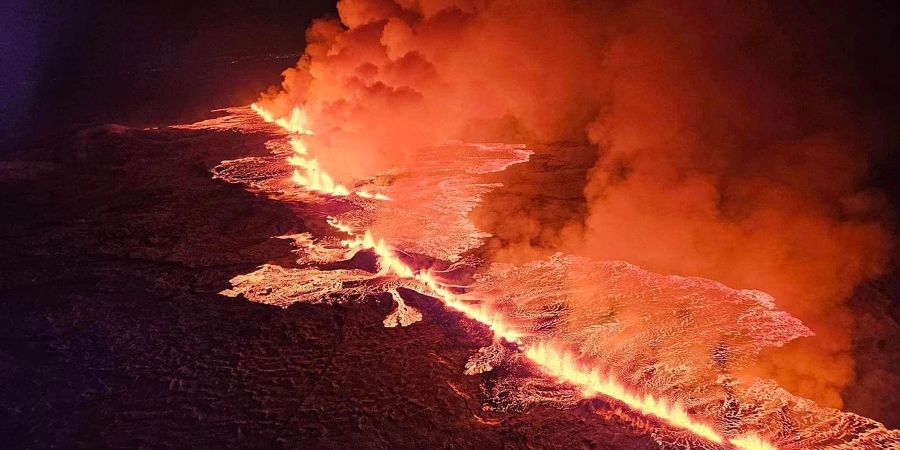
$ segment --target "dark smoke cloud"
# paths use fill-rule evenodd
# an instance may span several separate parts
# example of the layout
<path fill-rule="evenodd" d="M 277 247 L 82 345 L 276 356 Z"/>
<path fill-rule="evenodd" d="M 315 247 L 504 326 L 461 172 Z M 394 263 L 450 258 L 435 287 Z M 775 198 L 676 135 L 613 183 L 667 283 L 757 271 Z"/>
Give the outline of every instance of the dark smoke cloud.
<path fill-rule="evenodd" d="M 282 88 L 263 96 L 264 105 L 282 115 L 302 104 L 317 135 L 309 144 L 326 169 L 345 181 L 372 175 L 393 165 L 413 163 L 417 148 L 451 139 L 554 141 L 566 140 L 593 144 L 580 147 L 560 146 L 560 151 L 586 151 L 592 164 L 576 206 L 533 201 L 548 188 L 537 183 L 519 190 L 512 201 L 493 203 L 474 214 L 505 240 L 495 247 L 497 259 L 524 260 L 556 250 L 635 263 L 653 271 L 710 277 L 735 287 L 760 289 L 776 296 L 780 306 L 803 320 L 817 335 L 763 355 L 758 372 L 775 378 L 789 390 L 831 406 L 841 406 L 840 392 L 854 377 L 851 349 L 853 318 L 844 303 L 858 282 L 879 275 L 892 247 L 884 198 L 865 187 L 871 157 L 884 144 L 879 122 L 849 95 L 860 81 L 842 69 L 840 58 L 848 49 L 832 23 L 797 5 L 781 6 L 767 2 L 414 0 L 343 0 L 338 3 L 340 19 L 315 22 L 308 31 L 308 53 L 286 74 Z"/>

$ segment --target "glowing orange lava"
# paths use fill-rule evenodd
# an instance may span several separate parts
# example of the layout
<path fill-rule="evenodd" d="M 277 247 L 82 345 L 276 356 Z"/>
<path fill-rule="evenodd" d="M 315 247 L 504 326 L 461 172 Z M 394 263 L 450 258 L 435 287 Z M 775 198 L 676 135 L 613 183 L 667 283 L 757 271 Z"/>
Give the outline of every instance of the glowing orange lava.
<path fill-rule="evenodd" d="M 291 135 L 289 142 L 294 154 L 287 158 L 287 163 L 295 167 L 290 179 L 296 184 L 312 191 L 334 196 L 350 196 L 350 190 L 342 184 L 336 182 L 332 176 L 322 169 L 318 161 L 309 155 L 309 151 L 303 138 L 314 134 L 308 126 L 306 116 L 300 107 L 294 107 L 288 117 L 277 117 L 272 113 L 254 102 L 250 107 L 255 112 L 267 123 L 274 123 L 286 131 Z M 379 193 L 371 193 L 364 190 L 355 192 L 359 197 L 378 200 L 390 200 L 386 195 Z"/>
<path fill-rule="evenodd" d="M 652 395 L 635 393 L 611 376 L 603 375 L 596 368 L 586 368 L 579 365 L 574 357 L 567 353 L 556 349 L 544 342 L 537 342 L 526 347 L 521 339 L 527 336 L 505 322 L 501 314 L 491 311 L 486 307 L 465 302 L 459 299 L 427 271 L 417 271 L 399 259 L 394 251 L 381 239 L 376 239 L 368 229 L 361 234 L 355 233 L 348 226 L 330 218 L 328 223 L 334 228 L 353 237 L 342 242 L 350 250 L 372 250 L 377 256 L 381 273 L 390 273 L 401 278 L 416 280 L 426 285 L 432 295 L 446 305 L 489 327 L 497 337 L 519 345 L 527 358 L 538 366 L 543 372 L 580 388 L 586 397 L 601 395 L 617 400 L 644 414 L 654 416 L 675 427 L 689 431 L 695 435 L 718 444 L 730 443 L 734 447 L 749 450 L 775 450 L 774 446 L 754 435 L 726 439 L 711 426 L 693 419 L 680 405 Z"/>
<path fill-rule="evenodd" d="M 572 355 L 554 348 L 542 342 L 524 349 L 525 356 L 541 368 L 544 372 L 565 382 L 570 383 L 580 388 L 586 397 L 601 395 L 615 399 L 644 414 L 654 416 L 675 427 L 687 430 L 700 437 L 719 444 L 725 443 L 726 439 L 711 426 L 691 418 L 681 405 L 669 402 L 663 398 L 657 398 L 649 394 L 639 394 L 631 391 L 612 376 L 603 374 L 595 368 L 581 366 Z M 734 447 L 749 450 L 775 450 L 774 446 L 754 434 L 727 440 Z"/>
<path fill-rule="evenodd" d="M 453 293 L 429 271 L 415 269 L 398 257 L 396 252 L 382 239 L 375 237 L 370 230 L 353 230 L 350 226 L 328 217 L 327 224 L 350 237 L 341 242 L 351 254 L 360 250 L 371 250 L 377 257 L 379 273 L 417 282 L 426 288 L 424 293 L 433 296 L 447 306 L 487 326 L 497 337 L 518 345 L 524 356 L 538 367 L 543 373 L 580 388 L 585 398 L 601 395 L 621 402 L 640 413 L 653 416 L 674 427 L 685 430 L 700 438 L 719 444 L 747 450 L 775 450 L 774 446 L 754 434 L 727 439 L 710 425 L 691 417 L 680 404 L 648 394 L 637 393 L 604 371 L 579 364 L 575 357 L 543 340 L 526 341 L 529 335 L 508 322 L 500 312 L 491 310 L 487 304 L 468 301 Z M 267 122 L 275 123 L 291 134 L 291 143 L 294 153 L 287 162 L 296 167 L 292 177 L 294 182 L 310 190 L 333 196 L 346 196 L 351 193 L 346 187 L 337 183 L 320 167 L 315 159 L 308 156 L 308 150 L 303 141 L 303 136 L 313 134 L 306 127 L 306 119 L 301 109 L 295 107 L 289 117 L 277 118 L 254 103 L 251 108 Z M 359 197 L 387 200 L 387 196 L 362 190 L 355 192 Z M 395 295 L 401 308 L 406 307 L 399 295 Z"/>
<path fill-rule="evenodd" d="M 731 444 L 738 448 L 748 450 L 776 450 L 776 447 L 754 434 L 749 434 L 740 437 L 736 437 L 729 440 Z"/>
<path fill-rule="evenodd" d="M 414 269 L 402 261 L 390 247 L 381 239 L 376 240 L 370 231 L 366 230 L 361 235 L 352 231 L 350 227 L 331 218 L 328 222 L 333 228 L 350 235 L 352 239 L 341 241 L 350 250 L 364 249 L 373 251 L 378 258 L 380 270 L 384 273 L 390 273 L 401 278 L 417 281 L 425 286 L 430 294 L 447 306 L 463 313 L 467 316 L 487 326 L 497 336 L 513 343 L 519 342 L 523 335 L 512 326 L 504 321 L 502 315 L 497 312 L 491 310 L 484 304 L 476 304 L 459 299 L 451 292 L 428 271 Z"/>

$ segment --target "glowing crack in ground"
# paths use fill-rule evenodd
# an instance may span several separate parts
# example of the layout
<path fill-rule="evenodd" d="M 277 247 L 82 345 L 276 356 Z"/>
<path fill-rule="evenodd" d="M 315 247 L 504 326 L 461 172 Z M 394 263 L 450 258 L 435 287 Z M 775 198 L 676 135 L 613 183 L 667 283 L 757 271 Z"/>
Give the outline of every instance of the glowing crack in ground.
<path fill-rule="evenodd" d="M 598 262 L 562 255 L 520 266 L 502 264 L 480 267 L 465 253 L 480 246 L 487 234 L 476 229 L 466 216 L 485 193 L 499 186 L 480 182 L 479 174 L 501 171 L 511 165 L 526 161 L 531 153 L 522 145 L 453 143 L 422 151 L 421 166 L 397 169 L 351 186 L 338 185 L 316 166 L 312 172 L 319 182 L 310 182 L 309 170 L 298 177 L 293 167 L 308 169 L 312 158 L 298 141 L 307 130 L 299 108 L 283 119 L 256 108 L 228 108 L 222 117 L 179 127 L 263 134 L 270 138 L 266 145 L 273 155 L 225 161 L 213 170 L 214 177 L 243 186 L 294 206 L 312 231 L 289 236 L 297 250 L 297 267 L 263 266 L 249 274 L 237 276 L 223 294 L 282 307 L 298 302 L 347 303 L 390 294 L 397 306 L 384 320 L 384 326 L 408 326 L 422 319 L 422 313 L 404 302 L 402 288 L 434 298 L 490 328 L 500 341 L 475 353 L 463 369 L 468 374 L 484 373 L 505 364 L 532 363 L 544 375 L 536 377 L 509 376 L 493 385 L 512 394 L 493 400 L 496 410 L 517 410 L 539 402 L 567 408 L 583 398 L 600 395 L 669 426 L 640 418 L 630 420 L 636 428 L 648 430 L 664 448 L 818 449 L 895 448 L 900 444 L 900 432 L 859 416 L 823 407 L 788 393 L 770 381 L 741 376 L 741 369 L 752 364 L 759 350 L 812 334 L 800 321 L 775 308 L 774 299 L 758 291 L 734 290 L 710 280 L 658 275 L 623 262 Z M 462 266 L 480 270 L 473 283 L 465 288 L 450 286 L 427 267 L 443 266 L 445 273 Z M 372 254 L 377 266 L 371 270 L 334 266 L 352 261 L 360 253 Z M 548 391 L 548 377 L 561 383 Z"/>

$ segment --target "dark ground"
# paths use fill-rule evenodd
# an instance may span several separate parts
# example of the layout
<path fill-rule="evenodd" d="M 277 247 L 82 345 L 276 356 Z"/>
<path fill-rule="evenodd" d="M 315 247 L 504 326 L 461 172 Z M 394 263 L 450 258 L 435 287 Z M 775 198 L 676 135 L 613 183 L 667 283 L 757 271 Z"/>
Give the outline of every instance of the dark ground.
<path fill-rule="evenodd" d="M 191 2 L 163 0 L 4 0 L 0 17 L 0 138 L 0 153 L 45 140 L 49 136 L 80 129 L 86 124 L 122 123 L 137 126 L 195 122 L 213 108 L 249 104 L 268 86 L 279 83 L 281 71 L 295 64 L 305 45 L 305 29 L 313 18 L 336 14 L 334 0 L 195 0 Z"/>
<path fill-rule="evenodd" d="M 245 273 L 262 263 L 290 259 L 288 245 L 270 236 L 302 230 L 302 223 L 282 204 L 252 195 L 237 186 L 210 179 L 209 169 L 221 160 L 264 152 L 260 138 L 221 133 L 100 127 L 0 162 L 0 253 L 0 439 L 4 448 L 97 447 L 202 448 L 212 447 L 319 448 L 653 448 L 652 441 L 620 422 L 602 419 L 594 408 L 605 409 L 600 401 L 567 412 L 539 406 L 516 415 L 482 412 L 481 378 L 462 374 L 468 356 L 491 341 L 484 330 L 472 332 L 472 324 L 421 299 L 425 321 L 403 329 L 385 329 L 381 323 L 391 304 L 377 301 L 351 306 L 296 305 L 286 310 L 217 295 L 234 275 Z"/>

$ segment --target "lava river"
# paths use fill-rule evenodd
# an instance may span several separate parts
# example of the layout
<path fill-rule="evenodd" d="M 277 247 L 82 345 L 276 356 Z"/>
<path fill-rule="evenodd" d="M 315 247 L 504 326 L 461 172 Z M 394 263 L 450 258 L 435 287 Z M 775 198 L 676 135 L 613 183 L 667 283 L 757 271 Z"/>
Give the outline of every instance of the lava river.
<path fill-rule="evenodd" d="M 477 352 L 460 371 L 473 376 L 505 365 L 527 367 L 529 375 L 510 375 L 498 382 L 505 394 L 490 407 L 511 410 L 542 402 L 568 408 L 584 398 L 600 397 L 639 418 L 662 448 L 820 449 L 898 448 L 900 432 L 858 415 L 825 408 L 786 392 L 770 380 L 742 377 L 740 369 L 752 364 L 759 350 L 812 334 L 799 320 L 777 309 L 775 300 L 763 292 L 732 289 L 711 280 L 654 274 L 626 262 L 589 260 L 561 254 L 525 265 L 489 264 L 479 257 L 478 248 L 487 236 L 466 218 L 482 196 L 499 185 L 482 182 L 479 176 L 527 161 L 531 153 L 524 145 L 450 143 L 423 151 L 414 168 L 400 167 L 350 186 L 340 184 L 322 169 L 303 143 L 308 130 L 301 110 L 295 108 L 289 117 L 276 117 L 256 106 L 228 109 L 218 118 L 179 127 L 266 134 L 271 156 L 224 161 L 213 170 L 215 178 L 238 184 L 292 206 L 311 231 L 279 238 L 291 240 L 298 259 L 294 267 L 266 265 L 231 280 L 232 287 L 221 294 L 283 307 L 296 302 L 353 303 L 389 293 L 397 304 L 384 321 L 384 326 L 415 326 L 424 313 L 406 303 L 404 295 L 426 295 L 491 329 L 496 343 Z M 535 390 L 534 378 L 555 382 L 556 397 Z"/>

